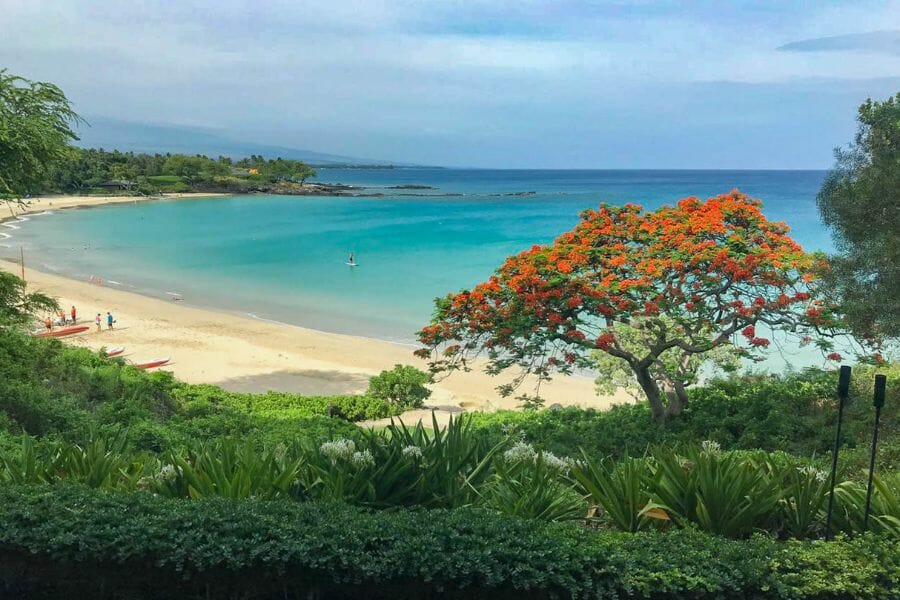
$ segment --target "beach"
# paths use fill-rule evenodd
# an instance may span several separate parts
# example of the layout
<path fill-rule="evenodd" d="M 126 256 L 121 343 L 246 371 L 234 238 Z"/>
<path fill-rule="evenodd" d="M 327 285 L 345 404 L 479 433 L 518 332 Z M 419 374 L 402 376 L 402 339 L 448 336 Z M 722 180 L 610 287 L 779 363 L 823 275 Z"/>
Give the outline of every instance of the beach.
<path fill-rule="evenodd" d="M 185 382 L 214 384 L 233 391 L 260 392 L 271 390 L 323 395 L 364 392 L 369 377 L 396 364 L 412 364 L 424 369 L 426 363 L 413 355 L 414 346 L 266 321 L 214 309 L 199 308 L 30 269 L 25 265 L 29 291 L 42 291 L 56 297 L 64 310 L 76 305 L 81 323 L 92 325 L 91 331 L 65 339 L 66 343 L 95 349 L 124 346 L 127 361 L 142 362 L 166 356 L 172 361 L 164 368 Z M 490 410 L 515 408 L 519 402 L 513 398 L 501 398 L 494 388 L 513 377 L 493 377 L 475 370 L 454 374 L 432 385 L 433 393 L 427 404 L 440 408 L 443 416 L 464 410 Z M 606 408 L 613 403 L 631 401 L 627 394 L 598 398 L 589 377 L 561 376 L 541 386 L 541 394 L 549 405 Z M 130 197 L 56 197 L 32 200 L 18 215 L 47 210 L 141 201 Z M 0 268 L 19 275 L 20 264 L 0 260 Z M 117 320 L 113 330 L 107 330 L 104 318 L 109 310 Z M 92 323 L 98 312 L 103 316 L 103 331 L 96 332 Z M 428 415 L 425 410 L 408 417 L 416 418 Z M 532 388 L 527 382 L 520 390 L 531 393 Z"/>
<path fill-rule="evenodd" d="M 4 202 L 5 208 L 0 207 L 0 222 L 17 217 L 45 211 L 72 208 L 86 208 L 118 204 L 136 203 L 169 199 L 182 199 L 202 197 L 217 197 L 226 196 L 226 194 L 206 193 L 173 193 L 151 196 L 137 196 L 119 195 L 97 196 L 59 195 L 37 197 L 22 199 L 21 204 L 15 201 Z"/>

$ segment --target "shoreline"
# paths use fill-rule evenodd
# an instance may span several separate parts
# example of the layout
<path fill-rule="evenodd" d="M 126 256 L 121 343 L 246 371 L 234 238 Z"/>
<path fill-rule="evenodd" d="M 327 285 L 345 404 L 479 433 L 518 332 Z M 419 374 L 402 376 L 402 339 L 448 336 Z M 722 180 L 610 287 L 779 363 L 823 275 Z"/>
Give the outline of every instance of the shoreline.
<path fill-rule="evenodd" d="M 22 200 L 24 206 L 17 201 L 4 201 L 5 210 L 0 211 L 0 223 L 18 219 L 20 217 L 47 211 L 58 210 L 91 208 L 111 205 L 185 199 L 225 197 L 230 197 L 234 194 L 216 193 L 201 193 L 188 192 L 184 193 L 167 193 L 151 196 L 106 195 L 102 196 L 57 195 L 39 196 Z"/>
<path fill-rule="evenodd" d="M 92 325 L 90 331 L 65 339 L 66 343 L 95 350 L 105 347 L 126 346 L 124 357 L 127 361 L 141 362 L 169 356 L 172 363 L 163 368 L 187 383 L 210 383 L 232 391 L 263 393 L 270 390 L 319 395 L 361 393 L 366 389 L 369 377 L 396 364 L 411 364 L 424 369 L 426 363 L 413 355 L 411 346 L 370 338 L 325 332 L 292 325 L 280 325 L 213 309 L 197 308 L 25 268 L 29 289 L 42 291 L 59 299 L 61 308 L 77 307 L 80 324 Z M 513 397 L 501 398 L 494 388 L 513 377 L 494 377 L 476 370 L 456 374 L 431 385 L 433 393 L 427 404 L 436 409 L 443 422 L 451 414 L 467 410 L 515 409 L 519 403 Z M 597 396 L 591 378 L 578 376 L 557 377 L 541 386 L 547 407 L 553 404 L 601 409 L 632 401 L 625 393 L 604 397 Z M 92 318 L 98 311 L 104 316 L 108 309 L 116 319 L 116 329 L 95 332 Z M 430 419 L 430 409 L 409 412 L 404 419 Z M 0 269 L 18 274 L 18 263 L 0 260 Z"/>

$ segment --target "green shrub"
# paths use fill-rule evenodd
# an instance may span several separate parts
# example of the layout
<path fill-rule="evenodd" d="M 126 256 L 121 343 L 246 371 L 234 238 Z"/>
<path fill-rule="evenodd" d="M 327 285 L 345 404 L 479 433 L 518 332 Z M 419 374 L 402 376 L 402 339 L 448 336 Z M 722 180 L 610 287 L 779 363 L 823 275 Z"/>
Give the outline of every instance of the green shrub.
<path fill-rule="evenodd" d="M 392 370 L 385 370 L 378 375 L 370 378 L 367 395 L 388 401 L 397 406 L 408 408 L 416 408 L 421 407 L 426 399 L 431 395 L 431 391 L 424 385 L 432 381 L 431 375 L 413 366 L 396 364 Z"/>
<path fill-rule="evenodd" d="M 229 392 L 213 385 L 197 385 L 181 384 L 173 392 L 176 399 L 183 404 L 185 410 L 191 411 L 196 406 L 229 407 L 255 417 L 272 418 L 296 418 L 328 414 L 330 409 L 335 410 L 345 418 L 351 421 L 383 418 L 400 414 L 401 408 L 385 400 L 368 396 L 353 395 L 311 396 L 271 391 L 263 394 L 256 394 Z"/>
<path fill-rule="evenodd" d="M 149 373 L 127 366 L 120 360 L 107 358 L 89 350 L 67 346 L 57 340 L 37 339 L 9 329 L 0 329 L 0 429 L 16 434 L 25 433 L 64 439 L 77 443 L 85 443 L 96 433 L 112 436 L 125 429 L 128 444 L 132 449 L 159 452 L 182 448 L 201 440 L 232 436 L 250 440 L 257 444 L 273 445 L 309 436 L 316 441 L 328 440 L 336 436 L 352 438 L 360 432 L 344 421 L 325 417 L 331 407 L 352 420 L 380 418 L 398 414 L 402 409 L 386 401 L 362 396 L 309 397 L 292 394 L 234 394 L 212 386 L 181 384 L 167 372 Z"/>
<path fill-rule="evenodd" d="M 0 497 L 0 588 L 17 597 L 115 597 L 246 598 L 371 597 L 375 598 L 470 597 L 528 598 L 577 597 L 681 599 L 744 598 L 841 598 L 874 599 L 896 598 L 900 560 L 892 542 L 873 535 L 848 541 L 780 543 L 760 535 L 744 541 L 732 541 L 691 531 L 629 534 L 587 530 L 571 524 L 545 524 L 539 521 L 504 517 L 490 511 L 473 509 L 372 512 L 337 504 L 215 499 L 199 502 L 166 499 L 144 493 L 99 492 L 75 486 L 3 486 Z"/>
<path fill-rule="evenodd" d="M 690 391 L 691 400 L 683 414 L 662 426 L 652 421 L 646 403 L 615 406 L 605 411 L 566 408 L 524 412 L 510 411 L 476 414 L 474 424 L 487 437 L 497 439 L 517 429 L 530 443 L 549 451 L 576 457 L 582 448 L 592 456 L 636 456 L 657 445 L 675 446 L 713 439 L 725 449 L 745 449 L 778 450 L 801 456 L 820 455 L 824 464 L 833 445 L 837 411 L 834 397 L 837 380 L 836 373 L 812 369 L 803 372 L 783 375 L 752 375 L 714 380 Z M 855 367 L 850 399 L 846 409 L 843 433 L 842 463 L 847 465 L 849 475 L 859 477 L 868 464 L 867 453 L 874 416 L 871 401 L 873 375 L 876 371 L 888 374 L 888 397 L 882 417 L 880 469 L 900 468 L 900 393 L 900 364 L 877 368 L 866 366 Z"/>

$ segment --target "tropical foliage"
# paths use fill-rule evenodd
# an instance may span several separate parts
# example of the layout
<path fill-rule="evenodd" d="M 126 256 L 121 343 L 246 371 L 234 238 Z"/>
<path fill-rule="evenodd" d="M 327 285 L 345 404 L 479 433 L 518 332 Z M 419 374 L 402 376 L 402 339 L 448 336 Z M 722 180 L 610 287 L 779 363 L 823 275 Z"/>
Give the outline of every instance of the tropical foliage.
<path fill-rule="evenodd" d="M 831 292 L 841 299 L 841 309 L 847 315 L 849 323 L 858 335 L 873 338 L 900 338 L 900 309 L 896 300 L 900 295 L 900 235 L 900 150 L 900 93 L 882 102 L 866 101 L 858 110 L 859 129 L 853 145 L 847 150 L 835 149 L 836 165 L 826 180 L 818 196 L 819 209 L 823 219 L 832 229 L 838 254 L 830 259 L 833 266 L 826 280 Z"/>
<path fill-rule="evenodd" d="M 483 434 L 496 441 L 514 431 L 536 446 L 561 455 L 579 456 L 582 449 L 594 456 L 609 456 L 616 459 L 641 455 L 655 447 L 676 447 L 713 439 L 725 449 L 784 451 L 803 457 L 815 456 L 821 467 L 831 467 L 828 458 L 833 446 L 837 412 L 834 394 L 837 384 L 837 373 L 811 369 L 803 372 L 781 375 L 745 375 L 711 380 L 690 390 L 691 402 L 678 419 L 662 424 L 649 421 L 649 407 L 645 404 L 622 404 L 600 411 L 573 407 L 535 411 L 503 411 L 473 414 L 474 425 Z M 874 418 L 872 406 L 872 381 L 875 373 L 885 374 L 888 380 L 887 397 L 881 420 L 881 435 L 878 447 L 878 464 L 891 469 L 900 468 L 900 365 L 855 366 L 842 428 L 841 462 L 854 477 L 868 466 L 871 435 Z"/>
<path fill-rule="evenodd" d="M 0 200 L 18 199 L 40 187 L 47 178 L 51 168 L 67 156 L 69 142 L 77 138 L 72 128 L 80 121 L 62 90 L 50 83 L 35 82 L 8 73 L 5 68 L 0 73 Z"/>
<path fill-rule="evenodd" d="M 57 310 L 59 305 L 54 298 L 39 292 L 28 292 L 24 281 L 20 278 L 4 271 L 0 271 L 0 326 L 24 325 L 36 315 Z"/>
<path fill-rule="evenodd" d="M 215 158 L 199 155 L 187 155 L 174 153 L 152 154 L 86 149 L 72 147 L 44 179 L 34 182 L 29 192 L 106 193 L 117 189 L 128 193 L 149 194 L 158 192 L 221 191 L 240 193 L 294 189 L 316 175 L 315 170 L 301 161 L 279 158 L 271 159 L 255 156 L 234 161 L 230 157 L 222 156 Z"/>
<path fill-rule="evenodd" d="M 376 398 L 384 399 L 402 407 L 411 408 L 421 407 L 425 400 L 431 395 L 431 391 L 424 385 L 432 381 L 430 375 L 412 366 L 398 364 L 391 370 L 386 370 L 370 379 L 367 395 Z"/>
<path fill-rule="evenodd" d="M 545 380 L 554 371 L 569 373 L 576 367 L 592 367 L 591 353 L 601 352 L 626 364 L 649 402 L 652 416 L 659 421 L 681 413 L 688 402 L 687 385 L 694 381 L 698 360 L 719 347 L 733 346 L 737 352 L 751 356 L 773 343 L 762 330 L 788 331 L 812 342 L 815 335 L 825 349 L 833 318 L 830 308 L 817 295 L 813 272 L 816 260 L 790 238 L 786 224 L 767 221 L 758 202 L 736 191 L 704 201 L 691 197 L 649 213 L 634 204 L 620 207 L 604 205 L 582 213 L 580 223 L 549 245 L 536 247 L 509 258 L 485 284 L 438 300 L 433 323 L 421 330 L 422 356 L 429 357 L 435 374 L 467 368 L 473 355 L 487 354 L 488 372 L 496 373 L 514 365 Z M 619 337 L 622 324 L 638 334 L 642 344 L 625 344 Z"/>
<path fill-rule="evenodd" d="M 92 488 L 112 490 L 146 490 L 163 497 L 201 499 L 214 497 L 334 501 L 372 508 L 422 507 L 433 508 L 485 507 L 510 516 L 551 521 L 580 520 L 629 532 L 689 527 L 730 538 L 744 538 L 761 531 L 780 537 L 817 538 L 824 532 L 827 473 L 811 464 L 782 453 L 722 451 L 714 441 L 676 451 L 660 448 L 642 457 L 614 461 L 585 454 L 578 460 L 537 449 L 513 436 L 491 446 L 475 433 L 468 419 L 459 419 L 440 430 L 396 424 L 382 432 L 369 431 L 356 440 L 342 438 L 318 443 L 306 438 L 263 448 L 232 439 L 203 443 L 157 455 L 128 450 L 124 433 L 113 438 L 97 437 L 82 445 L 56 441 L 38 445 L 26 435 L 18 449 L 8 448 L 0 454 L 0 482 L 7 484 L 82 484 Z M 876 475 L 869 530 L 900 537 L 900 480 L 895 473 Z M 862 532 L 866 487 L 849 479 L 839 485 L 837 525 L 848 534 Z"/>

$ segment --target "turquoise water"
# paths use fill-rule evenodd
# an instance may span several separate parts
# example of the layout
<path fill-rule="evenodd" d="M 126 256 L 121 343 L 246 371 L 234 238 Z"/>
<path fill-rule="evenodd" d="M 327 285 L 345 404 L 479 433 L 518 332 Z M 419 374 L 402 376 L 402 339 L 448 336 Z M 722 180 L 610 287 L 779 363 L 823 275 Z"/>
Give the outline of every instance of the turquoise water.
<path fill-rule="evenodd" d="M 412 342 L 416 331 L 430 319 L 433 298 L 474 284 L 486 278 L 507 255 L 551 239 L 576 223 L 579 211 L 605 201 L 616 204 L 631 201 L 654 207 L 689 195 L 708 196 L 737 188 L 762 199 L 767 216 L 791 224 L 796 239 L 808 249 L 827 249 L 831 243 L 818 218 L 814 201 L 825 172 L 693 171 L 503 171 L 433 169 L 321 170 L 319 180 L 366 186 L 369 192 L 389 195 L 382 198 L 252 196 L 155 202 L 54 212 L 0 230 L 11 237 L 0 241 L 0 255 L 17 256 L 19 245 L 24 245 L 28 263 L 81 279 L 99 275 L 112 285 L 164 298 L 177 292 L 190 304 L 219 308 L 318 329 Z M 390 190 L 396 185 L 430 185 L 437 190 Z M 349 251 L 355 251 L 358 268 L 345 265 Z M 395 195 L 402 193 L 431 194 L 425 197 Z M 519 192 L 536 192 L 529 196 L 507 196 Z"/>

